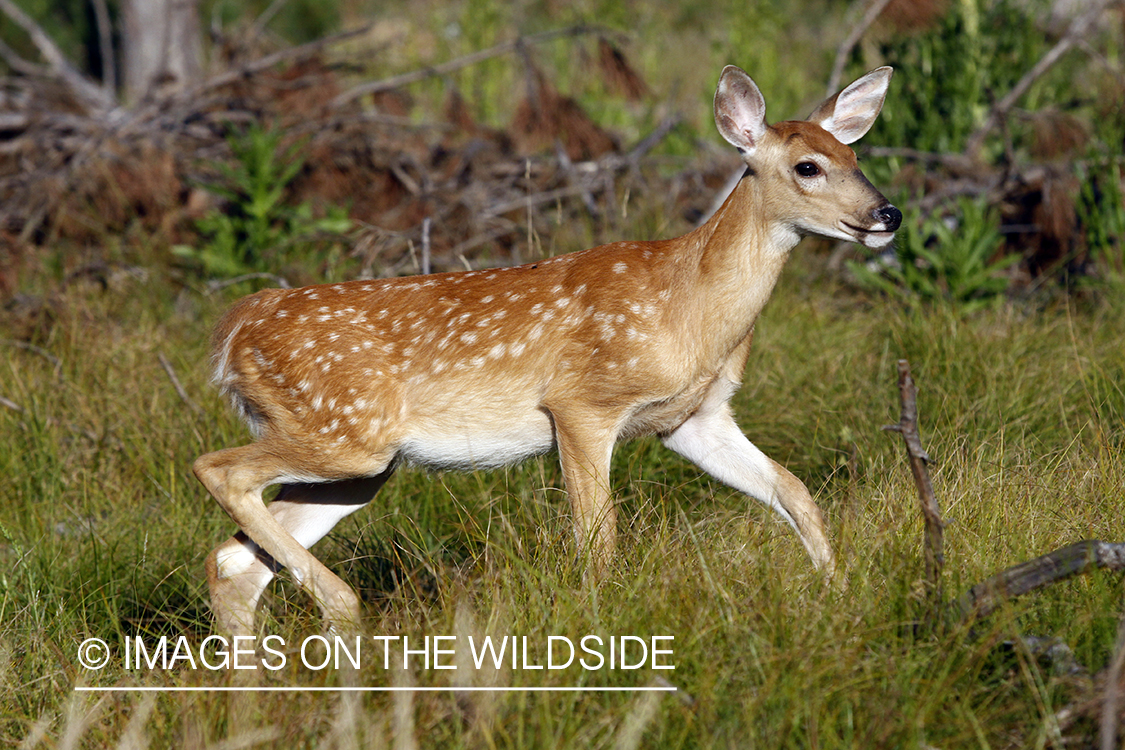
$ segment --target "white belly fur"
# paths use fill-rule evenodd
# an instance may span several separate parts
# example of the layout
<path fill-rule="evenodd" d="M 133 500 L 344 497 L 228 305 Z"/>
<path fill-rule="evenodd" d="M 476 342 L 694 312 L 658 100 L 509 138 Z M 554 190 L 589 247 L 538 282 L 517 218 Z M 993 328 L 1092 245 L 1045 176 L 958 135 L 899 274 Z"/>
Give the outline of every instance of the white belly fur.
<path fill-rule="evenodd" d="M 459 431 L 456 425 L 444 425 L 442 431 L 422 429 L 412 432 L 402 444 L 400 455 L 405 460 L 433 469 L 452 469 L 465 470 L 497 468 L 517 463 L 527 458 L 549 452 L 555 444 L 552 422 L 544 411 L 534 411 L 522 420 L 500 424 L 496 422 L 473 425 L 469 431 Z"/>

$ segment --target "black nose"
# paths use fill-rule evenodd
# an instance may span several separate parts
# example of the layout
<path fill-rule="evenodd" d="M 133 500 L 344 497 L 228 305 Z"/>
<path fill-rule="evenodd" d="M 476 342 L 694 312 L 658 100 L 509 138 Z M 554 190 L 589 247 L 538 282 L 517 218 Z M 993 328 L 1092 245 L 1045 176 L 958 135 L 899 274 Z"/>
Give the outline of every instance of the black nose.
<path fill-rule="evenodd" d="M 886 231 L 894 231 L 898 229 L 901 223 L 902 217 L 901 211 L 892 205 L 888 204 L 877 209 L 873 212 L 876 219 L 884 224 Z"/>

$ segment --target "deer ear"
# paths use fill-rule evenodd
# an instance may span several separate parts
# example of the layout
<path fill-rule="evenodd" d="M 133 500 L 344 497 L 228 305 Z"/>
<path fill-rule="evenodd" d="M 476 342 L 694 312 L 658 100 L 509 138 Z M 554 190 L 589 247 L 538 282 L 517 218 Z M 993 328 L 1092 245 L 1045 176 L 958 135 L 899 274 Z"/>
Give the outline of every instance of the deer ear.
<path fill-rule="evenodd" d="M 749 154 L 756 148 L 768 127 L 765 121 L 765 102 L 759 89 L 750 77 L 742 70 L 734 66 L 726 66 L 722 72 L 715 95 L 714 108 L 716 125 L 721 136 L 744 154 Z"/>
<path fill-rule="evenodd" d="M 878 68 L 855 81 L 846 88 L 820 105 L 807 119 L 819 125 L 845 144 L 853 143 L 868 132 L 880 112 L 886 95 L 893 69 L 887 66 Z"/>

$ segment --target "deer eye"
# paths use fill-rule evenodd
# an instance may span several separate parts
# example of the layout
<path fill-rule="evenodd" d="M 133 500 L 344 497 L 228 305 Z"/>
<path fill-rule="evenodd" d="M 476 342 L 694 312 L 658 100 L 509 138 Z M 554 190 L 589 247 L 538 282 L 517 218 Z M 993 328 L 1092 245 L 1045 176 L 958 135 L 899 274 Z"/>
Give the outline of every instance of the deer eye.
<path fill-rule="evenodd" d="M 819 174 L 821 170 L 815 163 L 809 162 L 802 162 L 796 165 L 795 170 L 800 176 L 808 178 L 813 177 Z"/>

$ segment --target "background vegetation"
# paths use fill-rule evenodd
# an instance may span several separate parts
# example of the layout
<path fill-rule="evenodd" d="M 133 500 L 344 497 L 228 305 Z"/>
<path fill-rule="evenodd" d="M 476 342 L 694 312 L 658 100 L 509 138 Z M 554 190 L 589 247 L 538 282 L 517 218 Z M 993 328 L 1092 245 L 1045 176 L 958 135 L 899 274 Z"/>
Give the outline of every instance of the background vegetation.
<path fill-rule="evenodd" d="M 949 3 L 895 3 L 848 56 L 847 77 L 886 62 L 898 68 L 882 119 L 860 148 L 867 175 L 908 213 L 897 254 L 874 259 L 813 241 L 799 247 L 762 319 L 736 409 L 749 438 L 805 481 L 826 513 L 848 586 L 831 586 L 814 573 L 792 531 L 760 506 L 714 482 L 649 439 L 620 446 L 612 479 L 621 510 L 619 559 L 605 584 L 588 589 L 570 558 L 569 521 L 557 460 L 549 456 L 506 471 L 431 475 L 402 470 L 367 509 L 342 522 L 316 552 L 363 595 L 368 635 L 445 635 L 674 635 L 674 672 L 386 671 L 369 661 L 358 678 L 363 685 L 647 686 L 669 681 L 678 693 L 458 693 L 370 694 L 75 693 L 75 685 L 224 686 L 231 677 L 202 670 L 125 670 L 119 658 L 126 637 L 186 636 L 195 644 L 212 632 L 202 560 L 233 528 L 188 469 L 198 454 L 247 441 L 246 431 L 208 386 L 206 338 L 215 320 L 238 296 L 270 280 L 229 281 L 246 270 L 309 282 L 417 269 L 411 254 L 363 256 L 360 223 L 287 190 L 306 154 L 271 137 L 270 121 L 227 133 L 228 147 L 198 169 L 199 185 L 216 198 L 204 211 L 155 226 L 138 212 L 113 231 L 77 234 L 58 223 L 20 243 L 5 234 L 0 364 L 0 742 L 12 747 L 598 747 L 991 748 L 1096 746 L 1104 682 L 1123 608 L 1120 576 L 1095 572 L 1020 600 L 975 626 L 921 631 L 921 519 L 900 443 L 879 429 L 898 420 L 895 360 L 909 358 L 919 387 L 922 430 L 946 518 L 946 590 L 954 595 L 1000 569 L 1085 537 L 1122 541 L 1125 429 L 1124 209 L 1120 173 L 1123 139 L 1120 4 L 1032 88 L 974 156 L 965 151 L 994 105 L 1067 30 L 1044 5 L 961 0 Z M 584 41 L 559 41 L 537 47 L 537 63 L 620 143 L 636 143 L 674 111 L 684 115 L 643 167 L 664 178 L 694 174 L 706 189 L 672 208 L 655 190 L 632 196 L 620 182 L 606 213 L 535 214 L 514 248 L 490 248 L 467 262 L 494 263 L 576 250 L 603 239 L 669 237 L 686 231 L 735 162 L 712 133 L 710 98 L 721 65 L 738 63 L 760 83 L 774 120 L 805 112 L 822 97 L 837 48 L 862 13 L 838 2 L 684 3 L 314 3 L 292 0 L 267 28 L 281 46 L 374 18 L 373 31 L 345 52 L 341 75 L 375 79 L 448 59 L 525 34 L 592 22 L 614 30 L 651 93 L 636 102 L 617 97 L 583 63 Z M 506 128 L 528 75 L 516 59 L 498 58 L 450 74 L 484 127 Z M 295 644 L 320 626 L 307 598 L 283 575 L 264 598 L 260 628 Z M 68 49 L 79 50 L 93 32 L 77 3 L 29 8 Z M 414 123 L 436 121 L 450 81 L 434 78 L 410 87 Z M 216 2 L 203 10 L 232 35 L 268 6 Z M 338 685 L 337 675 L 292 667 L 252 683 L 317 687 Z M 107 640 L 116 657 L 96 674 L 77 663 L 78 645 L 89 636 Z M 1057 214 L 1072 220 L 1058 237 L 1018 230 Z M 1045 206 L 1044 194 L 1062 192 L 1070 202 Z"/>

